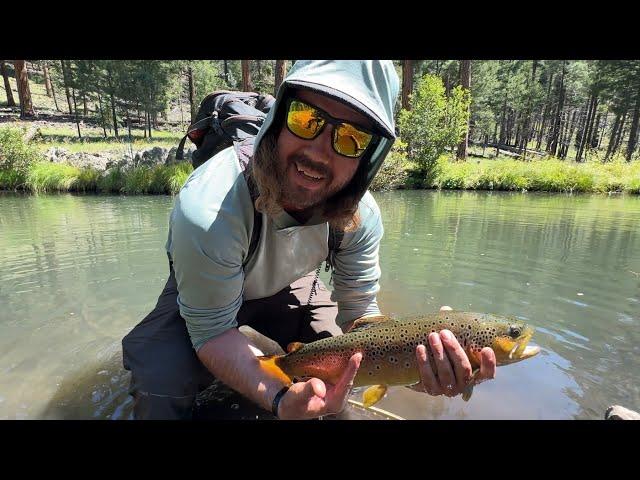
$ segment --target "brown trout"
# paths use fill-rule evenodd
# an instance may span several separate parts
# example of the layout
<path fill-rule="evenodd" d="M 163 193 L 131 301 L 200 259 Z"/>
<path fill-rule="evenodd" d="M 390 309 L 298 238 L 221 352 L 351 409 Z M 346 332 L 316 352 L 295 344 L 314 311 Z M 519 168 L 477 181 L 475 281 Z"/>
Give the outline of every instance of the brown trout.
<path fill-rule="evenodd" d="M 422 344 L 426 346 L 431 367 L 435 367 L 434 361 L 427 338 L 430 333 L 448 329 L 454 334 L 469 358 L 474 376 L 478 373 L 480 364 L 480 351 L 485 347 L 490 347 L 494 350 L 498 366 L 514 363 L 535 356 L 541 349 L 527 345 L 535 330 L 521 321 L 489 314 L 447 311 L 396 320 L 383 316 L 370 317 L 357 320 L 347 333 L 305 344 L 293 343 L 289 345 L 287 354 L 258 357 L 263 369 L 291 384 L 293 378 L 314 377 L 335 384 L 346 367 L 351 356 L 358 352 L 362 352 L 362 360 L 353 387 L 370 386 L 363 394 L 363 404 L 367 407 L 374 405 L 385 395 L 388 386 L 409 385 L 418 383 L 420 379 L 416 356 L 416 346 Z M 470 398 L 473 387 L 472 382 L 462 396 L 465 401 Z"/>

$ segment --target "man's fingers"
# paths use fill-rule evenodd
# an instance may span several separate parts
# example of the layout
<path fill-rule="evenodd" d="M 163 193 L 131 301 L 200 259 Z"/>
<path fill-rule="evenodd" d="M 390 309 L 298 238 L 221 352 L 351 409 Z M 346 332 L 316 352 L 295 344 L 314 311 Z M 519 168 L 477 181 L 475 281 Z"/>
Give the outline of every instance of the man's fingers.
<path fill-rule="evenodd" d="M 362 360 L 362 353 L 358 352 L 349 359 L 347 367 L 344 372 L 340 379 L 336 385 L 336 392 L 350 391 Z"/>
<path fill-rule="evenodd" d="M 455 389 L 459 392 L 463 390 L 471 376 L 472 370 L 470 362 L 467 355 L 452 332 L 445 329 L 440 332 L 440 337 L 446 349 L 447 355 L 453 366 L 457 389 Z"/>
<path fill-rule="evenodd" d="M 491 379 L 495 378 L 496 368 L 496 359 L 494 351 L 490 347 L 486 347 L 481 350 L 481 362 L 480 371 L 477 380 L 483 381 L 481 380 Z"/>
<path fill-rule="evenodd" d="M 435 333 L 431 333 L 428 338 L 434 357 L 436 368 L 436 373 L 439 380 L 439 385 L 446 395 L 453 395 L 455 387 L 455 376 L 451 366 L 451 364 L 441 340 L 439 334 Z"/>
<path fill-rule="evenodd" d="M 434 396 L 442 394 L 442 392 L 439 387 L 437 379 L 429 361 L 427 349 L 425 345 L 419 344 L 416 349 L 417 362 L 422 384 L 426 393 Z"/>
<path fill-rule="evenodd" d="M 330 387 L 326 400 L 326 404 L 325 413 L 337 413 L 343 410 L 346 405 L 348 397 L 354 384 L 354 381 L 362 359 L 362 354 L 358 352 L 351 357 L 344 372 L 336 384 L 332 387 Z"/>

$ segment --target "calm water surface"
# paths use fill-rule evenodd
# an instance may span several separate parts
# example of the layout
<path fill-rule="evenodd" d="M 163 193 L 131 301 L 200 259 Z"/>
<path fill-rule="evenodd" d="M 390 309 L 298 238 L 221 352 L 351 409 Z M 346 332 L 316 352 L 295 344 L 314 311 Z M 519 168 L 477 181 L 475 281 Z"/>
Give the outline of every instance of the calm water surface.
<path fill-rule="evenodd" d="M 374 194 L 384 215 L 385 235 L 381 248 L 382 275 L 379 302 L 384 312 L 397 317 L 437 311 L 442 304 L 465 310 L 514 316 L 532 323 L 537 329 L 533 342 L 543 348 L 541 354 L 529 361 L 499 368 L 495 380 L 478 385 L 471 400 L 432 398 L 395 386 L 377 406 L 409 419 L 601 419 L 607 406 L 617 404 L 640 410 L 640 198 L 631 196 L 579 196 L 495 193 L 411 191 Z M 128 375 L 121 367 L 120 339 L 152 309 L 167 277 L 164 248 L 172 197 L 75 196 L 71 195 L 33 196 L 1 195 L 0 200 L 0 378 L 0 419 L 83 418 L 131 418 L 131 402 L 127 395 Z M 366 418 L 353 408 L 349 418 Z"/>

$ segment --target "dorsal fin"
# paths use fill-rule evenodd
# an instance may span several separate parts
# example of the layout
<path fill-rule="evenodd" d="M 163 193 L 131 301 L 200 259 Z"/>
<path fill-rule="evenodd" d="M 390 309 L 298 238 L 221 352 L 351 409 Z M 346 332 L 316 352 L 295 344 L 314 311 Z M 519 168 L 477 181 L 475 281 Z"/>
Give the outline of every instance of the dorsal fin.
<path fill-rule="evenodd" d="M 299 342 L 292 342 L 287 345 L 287 353 L 291 353 L 296 351 L 303 347 L 306 344 Z"/>
<path fill-rule="evenodd" d="M 389 318 L 383 315 L 375 315 L 356 319 L 351 326 L 347 332 L 348 333 L 368 328 L 390 320 Z"/>

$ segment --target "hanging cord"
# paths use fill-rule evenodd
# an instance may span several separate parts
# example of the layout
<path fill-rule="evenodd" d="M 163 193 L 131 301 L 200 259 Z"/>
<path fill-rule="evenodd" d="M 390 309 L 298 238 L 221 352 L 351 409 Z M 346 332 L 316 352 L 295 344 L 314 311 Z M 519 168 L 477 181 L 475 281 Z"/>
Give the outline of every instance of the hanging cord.
<path fill-rule="evenodd" d="M 322 264 L 317 268 L 314 280 L 311 289 L 309 297 L 307 302 L 307 306 L 309 306 L 311 301 L 312 297 L 317 294 L 317 288 L 319 276 Z"/>
<path fill-rule="evenodd" d="M 357 401 L 352 399 L 348 399 L 348 403 L 361 408 L 365 410 L 369 410 L 387 417 L 391 419 L 400 420 L 405 420 L 405 418 L 387 411 L 380 408 L 375 407 L 371 406 L 366 408 L 363 403 Z"/>

